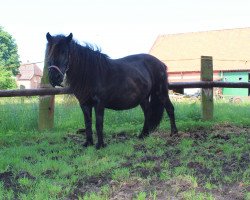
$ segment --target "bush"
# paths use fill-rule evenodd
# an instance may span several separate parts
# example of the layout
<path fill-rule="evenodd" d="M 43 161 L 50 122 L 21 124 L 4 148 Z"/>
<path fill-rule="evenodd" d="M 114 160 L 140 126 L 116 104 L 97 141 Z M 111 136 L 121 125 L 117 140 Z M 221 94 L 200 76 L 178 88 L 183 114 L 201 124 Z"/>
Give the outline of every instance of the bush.
<path fill-rule="evenodd" d="M 12 76 L 12 75 L 11 71 L 7 71 L 4 67 L 0 67 L 0 89 L 2 90 L 9 89 L 13 89 L 17 87 L 15 79 Z"/>

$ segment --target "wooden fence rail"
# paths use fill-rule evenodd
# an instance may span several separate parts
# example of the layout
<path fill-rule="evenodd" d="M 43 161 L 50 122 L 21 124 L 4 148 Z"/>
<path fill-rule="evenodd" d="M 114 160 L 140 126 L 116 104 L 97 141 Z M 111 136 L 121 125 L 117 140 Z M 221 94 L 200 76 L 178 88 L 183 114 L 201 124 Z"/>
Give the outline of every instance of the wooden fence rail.
<path fill-rule="evenodd" d="M 0 97 L 13 97 L 30 96 L 39 96 L 52 95 L 65 94 L 69 94 L 71 93 L 69 89 L 70 88 L 42 88 L 38 89 L 29 89 L 11 90 L 0 90 Z"/>
<path fill-rule="evenodd" d="M 199 81 L 195 82 L 181 82 L 169 83 L 169 89 L 191 88 L 211 88 L 215 87 L 222 88 L 250 88 L 250 82 L 230 82 L 210 81 Z M 72 93 L 69 88 L 65 87 L 67 88 L 50 88 L 30 89 L 9 90 L 0 90 L 0 97 L 12 97 L 31 96 L 38 96 L 51 95 L 68 94 L 72 94 Z"/>

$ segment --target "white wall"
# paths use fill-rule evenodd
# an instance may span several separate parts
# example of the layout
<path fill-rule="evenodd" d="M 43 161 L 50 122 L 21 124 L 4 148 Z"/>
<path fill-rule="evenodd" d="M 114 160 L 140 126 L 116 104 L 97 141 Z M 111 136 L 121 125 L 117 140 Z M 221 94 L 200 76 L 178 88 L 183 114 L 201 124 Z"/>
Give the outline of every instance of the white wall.
<path fill-rule="evenodd" d="M 29 80 L 25 80 L 27 81 L 17 81 L 18 88 L 20 88 L 21 85 L 25 86 L 25 89 L 31 89 L 31 85 Z"/>

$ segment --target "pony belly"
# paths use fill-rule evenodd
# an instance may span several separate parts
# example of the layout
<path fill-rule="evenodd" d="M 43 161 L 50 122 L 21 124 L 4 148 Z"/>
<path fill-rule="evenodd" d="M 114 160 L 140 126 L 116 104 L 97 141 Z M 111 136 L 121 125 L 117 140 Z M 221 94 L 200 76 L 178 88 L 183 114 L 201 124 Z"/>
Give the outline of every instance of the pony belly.
<path fill-rule="evenodd" d="M 128 105 L 122 104 L 107 104 L 105 107 L 109 109 L 116 110 L 126 110 L 134 108 L 139 105 L 139 103 L 136 103 L 132 104 L 126 104 Z"/>
<path fill-rule="evenodd" d="M 140 101 L 138 100 L 132 100 L 131 102 L 131 99 L 127 98 L 123 99 L 115 99 L 111 101 L 110 101 L 104 106 L 107 108 L 114 110 L 124 110 L 131 109 L 139 105 L 140 103 Z"/>
<path fill-rule="evenodd" d="M 144 90 L 136 88 L 131 86 L 132 87 L 127 87 L 130 89 L 124 88 L 126 89 L 120 88 L 119 92 L 115 93 L 114 91 L 109 97 L 107 101 L 106 102 L 105 107 L 108 108 L 115 110 L 125 110 L 133 108 L 137 106 L 146 98 L 147 98 L 148 90 L 146 89 Z"/>

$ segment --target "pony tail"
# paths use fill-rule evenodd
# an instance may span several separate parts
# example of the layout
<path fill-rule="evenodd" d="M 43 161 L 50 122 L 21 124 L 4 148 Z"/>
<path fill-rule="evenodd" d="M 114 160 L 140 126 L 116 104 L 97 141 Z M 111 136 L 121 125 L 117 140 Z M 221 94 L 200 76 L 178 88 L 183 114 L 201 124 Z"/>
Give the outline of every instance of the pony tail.
<path fill-rule="evenodd" d="M 162 119 L 164 110 L 164 106 L 157 95 L 154 93 L 152 93 L 150 103 L 150 113 L 149 128 L 149 132 L 151 132 L 155 130 L 158 126 L 160 123 Z"/>

